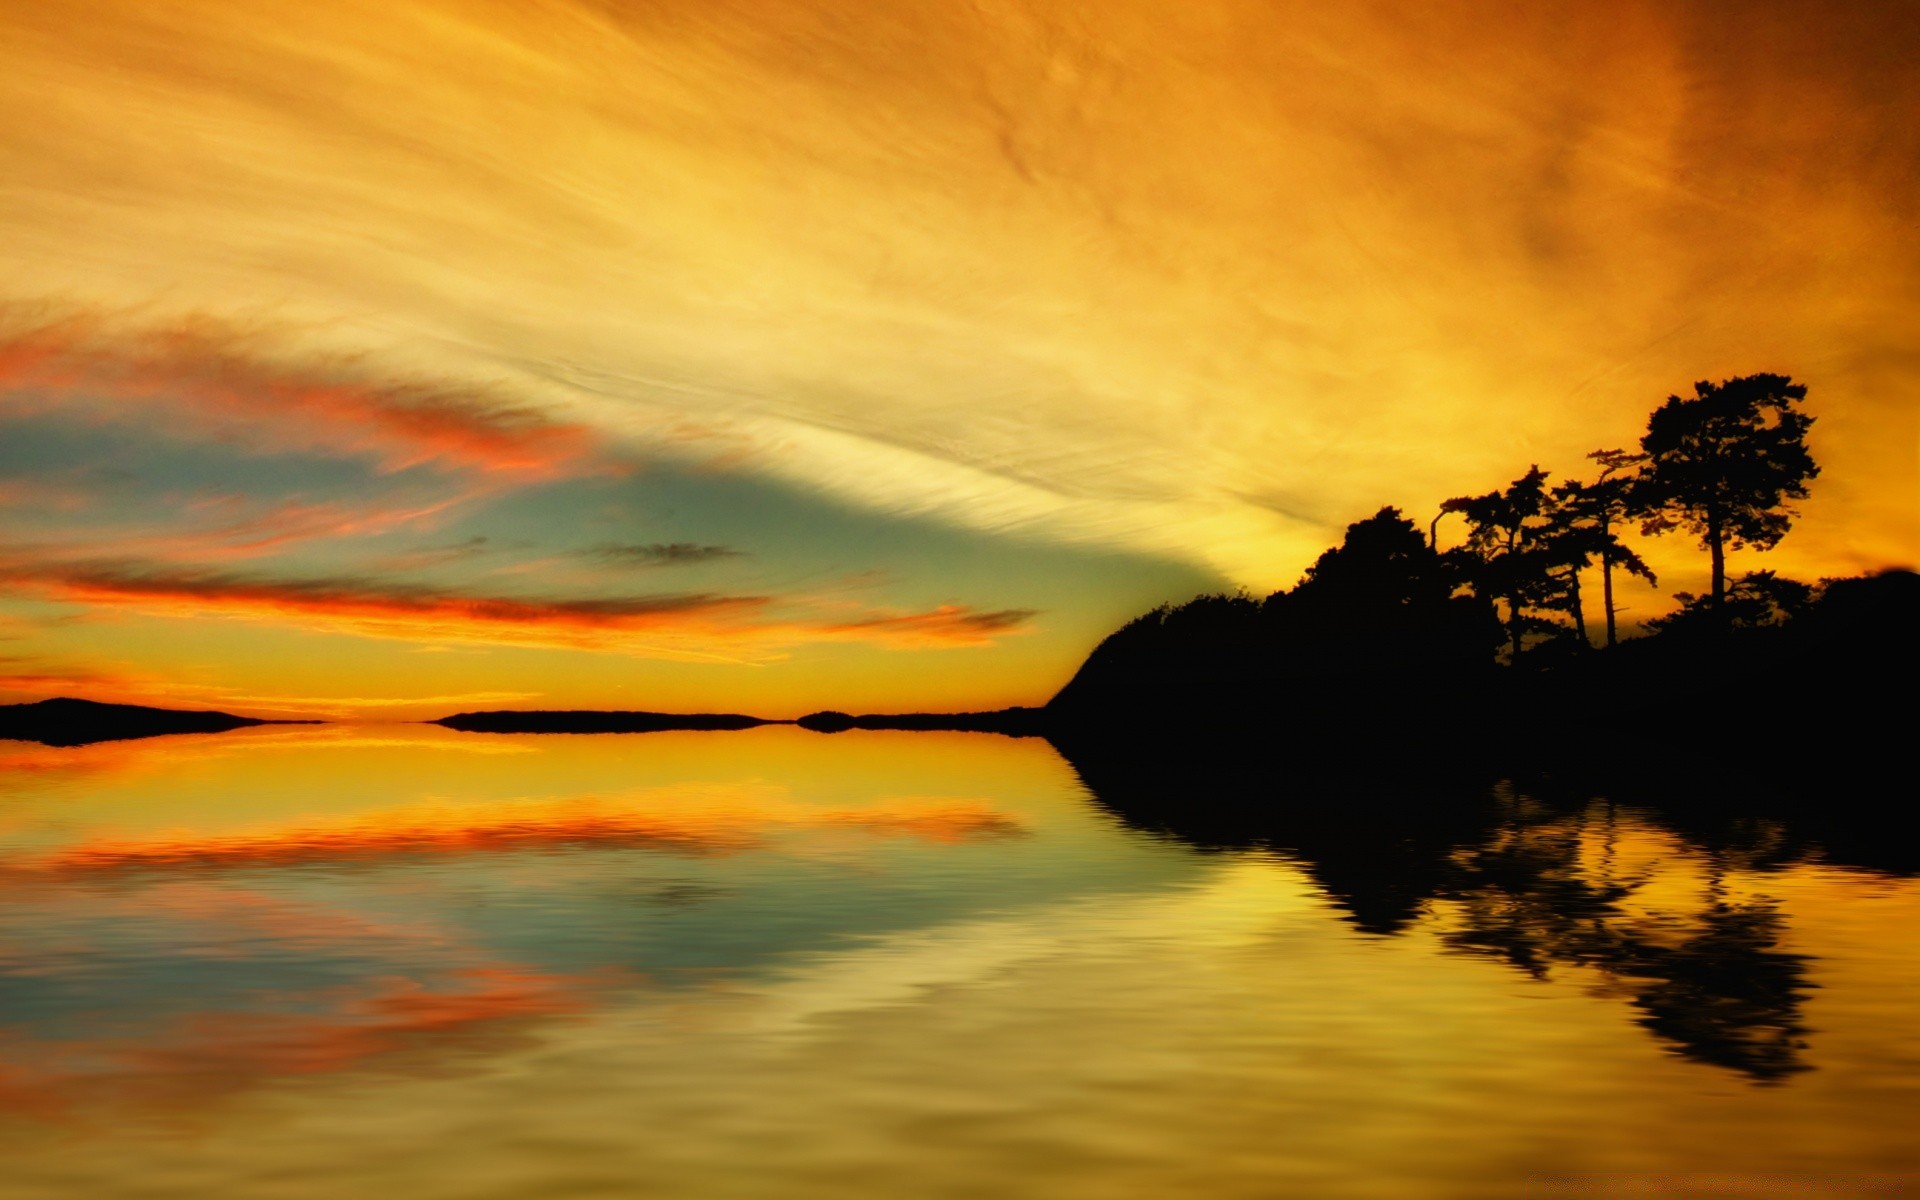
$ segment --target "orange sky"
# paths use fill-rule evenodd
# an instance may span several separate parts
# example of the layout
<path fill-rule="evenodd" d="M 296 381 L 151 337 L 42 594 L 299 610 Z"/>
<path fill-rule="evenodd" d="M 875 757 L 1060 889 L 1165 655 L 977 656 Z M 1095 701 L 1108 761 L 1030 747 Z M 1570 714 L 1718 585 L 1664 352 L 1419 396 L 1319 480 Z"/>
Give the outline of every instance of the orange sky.
<path fill-rule="evenodd" d="M 1287 586 L 1346 523 L 1393 503 L 1424 523 L 1442 497 L 1500 486 L 1536 462 L 1567 475 L 1591 448 L 1633 445 L 1652 406 L 1696 380 L 1775 370 L 1807 382 L 1821 477 L 1787 541 L 1732 563 L 1814 579 L 1920 560 L 1920 15 L 1901 3 L 1103 3 L 712 0 L 255 4 L 3 0 L 0 19 L 0 699 L 77 694 L 277 712 L 414 716 L 501 705 L 747 709 L 950 707 L 1042 701 L 1105 630 L 1143 608 L 1210 588 Z M 1631 620 L 1702 584 L 1703 555 L 1676 537 L 1645 546 L 1663 586 L 1628 592 Z"/>

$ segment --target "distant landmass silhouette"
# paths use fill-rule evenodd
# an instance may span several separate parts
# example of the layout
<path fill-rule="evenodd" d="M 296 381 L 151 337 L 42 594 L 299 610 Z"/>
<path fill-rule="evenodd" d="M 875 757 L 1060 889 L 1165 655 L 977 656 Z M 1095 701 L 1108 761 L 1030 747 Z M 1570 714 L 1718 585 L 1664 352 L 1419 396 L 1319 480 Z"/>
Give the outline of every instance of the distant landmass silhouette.
<path fill-rule="evenodd" d="M 852 714 L 836 711 L 819 711 L 794 720 L 765 718 L 743 714 L 715 713 L 672 714 L 646 711 L 594 710 L 499 710 L 458 714 L 430 722 L 461 731 L 501 733 L 645 733 L 681 730 L 710 731 L 740 730 L 769 725 L 796 725 L 815 732 L 834 733 L 853 729 L 886 730 L 995 732 L 1015 736 L 1040 736 L 1044 731 L 1042 708 L 1012 708 L 987 712 L 879 714 Z"/>
<path fill-rule="evenodd" d="M 466 732 L 513 733 L 640 733 L 679 730 L 741 730 L 764 725 L 785 723 L 742 714 L 674 714 L 640 711 L 565 710 L 500 710 L 456 714 L 431 723 Z"/>
<path fill-rule="evenodd" d="M 990 732 L 1019 737 L 1044 735 L 1046 710 L 1033 707 L 1015 707 L 1001 710 L 951 713 L 870 714 L 854 715 L 832 710 L 818 712 L 802 717 L 795 723 L 806 729 L 824 733 L 835 733 L 853 729 L 881 730 Z"/>
<path fill-rule="evenodd" d="M 29 703 L 0 706 L 0 738 L 32 741 L 54 746 L 79 746 L 98 742 L 187 733 L 212 733 L 265 724 L 301 724 L 318 722 L 271 721 L 206 710 L 183 710 L 99 702 L 63 697 Z"/>

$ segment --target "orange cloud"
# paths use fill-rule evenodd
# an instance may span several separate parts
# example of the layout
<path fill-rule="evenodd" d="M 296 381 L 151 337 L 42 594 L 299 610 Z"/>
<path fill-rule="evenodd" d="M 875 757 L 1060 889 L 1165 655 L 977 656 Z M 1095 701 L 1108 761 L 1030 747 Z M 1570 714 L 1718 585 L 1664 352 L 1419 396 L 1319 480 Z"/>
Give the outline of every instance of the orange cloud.
<path fill-rule="evenodd" d="M 764 607 L 768 598 L 693 594 L 664 594 L 566 599 L 538 599 L 467 595 L 431 587 L 386 583 L 355 577 L 279 579 L 188 567 L 151 566 L 138 563 L 0 564 L 0 580 L 60 599 L 84 603 L 127 604 L 168 615 L 218 614 L 286 618 L 359 633 L 426 640 L 478 640 L 571 646 L 600 645 L 595 634 L 713 626 L 719 618 Z"/>
<path fill-rule="evenodd" d="M 419 641 L 473 642 L 616 650 L 669 657 L 771 652 L 780 647 L 820 641 L 864 641 L 897 648 L 978 646 L 1025 627 L 1036 612 L 1029 609 L 983 611 L 949 603 L 924 612 L 889 612 L 840 620 L 752 620 L 775 602 L 773 597 L 690 592 L 567 598 L 489 596 L 353 576 L 278 578 L 192 567 L 127 561 L 38 562 L 0 557 L 0 586 L 71 602 L 128 606 L 167 616 L 221 615 L 287 621 L 330 630 Z"/>
<path fill-rule="evenodd" d="M 929 647 L 990 644 L 998 635 L 1023 630 L 1037 614 L 1037 609 L 1014 608 L 982 612 L 963 605 L 944 604 L 926 612 L 883 615 L 819 626 L 820 632 L 827 637 L 844 637 L 849 639 L 883 641 L 905 646 Z"/>
<path fill-rule="evenodd" d="M 536 479 L 613 470 L 597 439 L 582 425 L 558 421 L 528 405 L 512 403 L 474 389 L 421 380 L 372 379 L 365 364 L 343 359 L 300 362 L 275 361 L 250 348 L 240 332 L 207 320 L 156 330 L 118 328 L 94 315 L 67 315 L 33 325 L 0 312 L 0 406 L 20 412 L 52 408 L 98 422 L 133 422 L 147 427 L 195 420 L 198 432 L 270 452 L 315 451 L 375 459 L 387 472 L 423 464 Z"/>
<path fill-rule="evenodd" d="M 268 556 L 300 543 L 358 536 L 371 536 L 410 526 L 430 527 L 447 512 L 486 494 L 490 489 L 483 483 L 434 498 L 386 498 L 354 503 L 284 500 L 259 505 L 243 495 L 224 493 L 195 497 L 168 509 L 151 524 L 125 522 L 64 527 L 59 541 L 0 547 L 0 554 L 54 561 L 74 561 L 136 545 L 143 556 L 189 559 L 196 562 L 241 560 Z M 30 489 L 21 489 L 19 500 L 0 492 L 0 508 L 34 509 Z M 197 518 L 209 522 L 197 528 L 181 528 Z"/>

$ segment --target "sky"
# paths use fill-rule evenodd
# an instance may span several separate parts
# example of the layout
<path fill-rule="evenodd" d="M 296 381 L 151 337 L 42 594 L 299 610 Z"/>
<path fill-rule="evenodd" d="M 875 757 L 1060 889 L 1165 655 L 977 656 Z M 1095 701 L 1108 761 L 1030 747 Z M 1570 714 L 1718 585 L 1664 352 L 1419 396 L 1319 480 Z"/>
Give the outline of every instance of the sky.
<path fill-rule="evenodd" d="M 1807 383 L 1819 480 L 1780 547 L 1729 563 L 1817 580 L 1920 561 L 1920 11 L 1905 3 L 1427 3 L 817 0 L 0 1 L 0 643 L 0 701 L 71 695 L 278 715 L 415 719 L 482 707 L 603 707 L 756 712 L 981 708 L 1045 701 L 1102 635 L 1141 610 L 1206 591 L 1284 588 L 1349 524 L 1391 503 L 1424 526 L 1445 497 L 1500 487 L 1537 462 L 1559 477 L 1582 474 L 1588 450 L 1634 445 L 1653 406 L 1696 381 L 1773 371 Z M 1641 545 L 1661 584 L 1622 589 L 1630 623 L 1705 585 L 1705 554 L 1677 535 Z"/>

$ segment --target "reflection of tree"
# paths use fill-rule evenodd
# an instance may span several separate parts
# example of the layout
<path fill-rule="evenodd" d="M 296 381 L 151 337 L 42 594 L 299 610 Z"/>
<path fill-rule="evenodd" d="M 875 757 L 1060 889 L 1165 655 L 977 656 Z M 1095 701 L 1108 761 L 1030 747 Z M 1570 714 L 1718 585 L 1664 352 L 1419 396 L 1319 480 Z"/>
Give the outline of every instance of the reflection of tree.
<path fill-rule="evenodd" d="M 1765 1083 L 1804 1069 L 1800 1005 L 1808 988 L 1804 957 L 1779 949 L 1785 923 L 1770 900 L 1738 901 L 1728 898 L 1717 864 L 1703 904 L 1697 911 L 1651 917 L 1632 914 L 1621 906 L 1645 880 L 1615 880 L 1606 862 L 1590 866 L 1581 851 L 1589 823 L 1581 816 L 1502 828 L 1482 847 L 1455 855 L 1456 873 L 1440 894 L 1456 902 L 1459 925 L 1444 937 L 1456 949 L 1493 955 L 1542 978 L 1555 966 L 1587 966 L 1623 983 L 1641 1014 L 1639 1023 L 1686 1058 L 1733 1069 Z"/>
<path fill-rule="evenodd" d="M 1805 1045 L 1798 1006 L 1812 984 L 1805 979 L 1805 957 L 1777 949 L 1785 926 L 1775 906 L 1767 900 L 1739 903 L 1715 900 L 1697 919 L 1700 931 L 1678 947 L 1660 954 L 1635 972 L 1653 980 L 1633 1001 L 1644 1013 L 1639 1022 L 1658 1037 L 1673 1043 L 1685 1057 L 1738 1070 L 1760 1081 L 1772 1081 L 1807 1068 L 1798 1055 Z"/>
<path fill-rule="evenodd" d="M 1302 867 L 1358 930 L 1386 937 L 1405 932 L 1424 914 L 1444 907 L 1443 942 L 1455 951 L 1492 957 L 1542 979 L 1557 969 L 1586 968 L 1628 996 L 1642 1028 L 1684 1058 L 1733 1070 L 1764 1084 L 1806 1069 L 1800 1005 L 1811 988 L 1804 956 L 1781 950 L 1785 922 L 1771 901 L 1733 899 L 1722 881 L 1727 870 L 1774 870 L 1825 849 L 1782 822 L 1749 818 L 1680 822 L 1638 808 L 1625 818 L 1611 805 L 1488 798 L 1485 786 L 1430 777 L 1279 774 L 1270 766 L 1113 752 L 1111 747 L 1062 746 L 1100 803 L 1129 823 L 1210 850 L 1257 848 L 1279 852 Z M 1617 847 L 1633 833 L 1670 835 L 1709 864 L 1709 883 L 1693 904 L 1649 903 L 1653 870 L 1621 869 Z M 1198 779 L 1218 797 L 1208 806 L 1190 803 Z"/>

